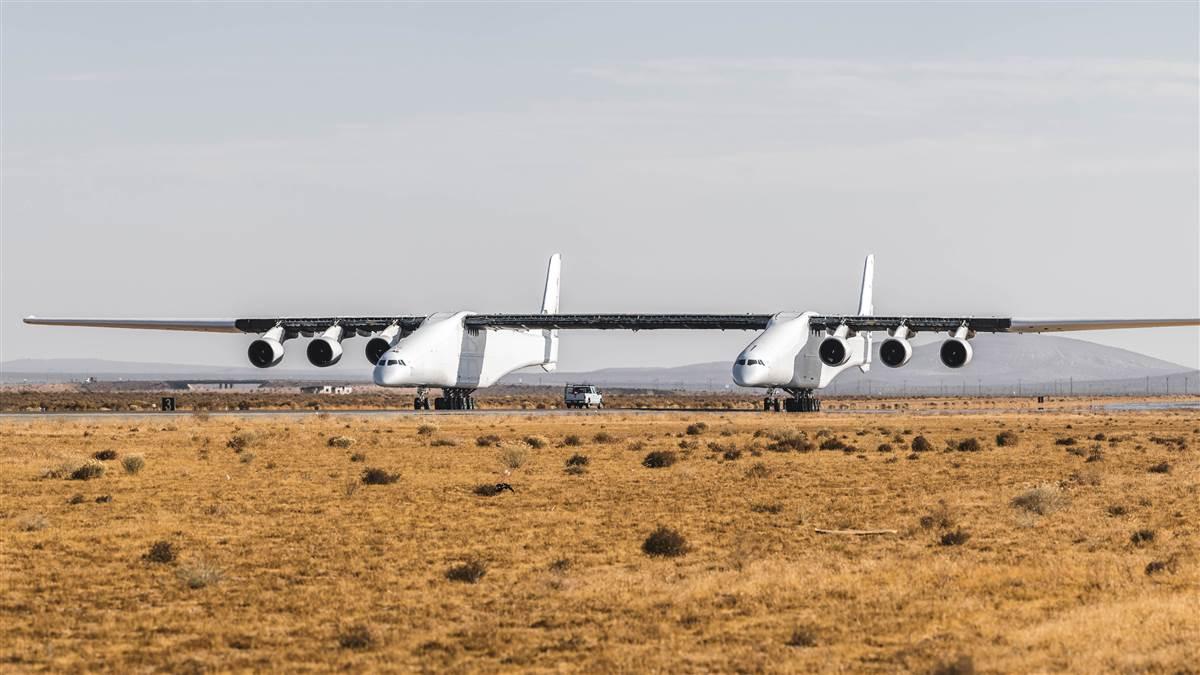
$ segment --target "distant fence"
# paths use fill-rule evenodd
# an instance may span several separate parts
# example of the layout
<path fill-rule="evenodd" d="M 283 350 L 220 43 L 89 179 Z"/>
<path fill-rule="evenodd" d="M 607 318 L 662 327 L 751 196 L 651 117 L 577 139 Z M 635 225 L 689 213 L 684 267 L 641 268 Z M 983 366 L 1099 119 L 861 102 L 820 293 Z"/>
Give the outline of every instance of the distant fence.
<path fill-rule="evenodd" d="M 1002 397 L 1037 396 L 1200 395 L 1200 372 L 1138 378 L 1098 381 L 1078 381 L 1071 378 L 1045 381 L 989 383 L 981 379 L 947 379 L 936 384 L 913 384 L 903 381 L 875 380 L 865 377 L 849 380 L 838 380 L 820 392 L 824 396 L 886 397 L 923 396 Z M 663 379 L 645 380 L 611 380 L 580 377 L 579 382 L 587 381 L 603 388 L 642 390 L 751 393 L 756 390 L 736 386 L 731 380 L 709 379 L 703 382 Z M 506 378 L 501 384 L 514 385 L 560 387 L 565 383 L 549 378 L 524 376 L 518 382 L 516 378 Z"/>

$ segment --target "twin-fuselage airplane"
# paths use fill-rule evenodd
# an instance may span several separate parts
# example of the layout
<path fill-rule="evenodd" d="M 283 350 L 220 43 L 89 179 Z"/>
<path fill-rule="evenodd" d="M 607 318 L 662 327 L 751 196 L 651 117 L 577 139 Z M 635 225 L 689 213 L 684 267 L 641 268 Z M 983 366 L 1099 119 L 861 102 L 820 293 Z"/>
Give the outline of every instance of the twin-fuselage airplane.
<path fill-rule="evenodd" d="M 1200 325 L 1200 318 L 1172 319 L 1064 319 L 1030 320 L 1010 318 L 891 316 L 875 316 L 873 302 L 874 256 L 866 258 L 857 313 L 845 315 L 810 312 L 782 312 L 774 314 L 559 314 L 561 259 L 557 253 L 550 258 L 540 314 L 479 314 L 463 311 L 417 316 L 363 317 L 314 317 L 182 320 L 170 319 L 24 318 L 26 324 L 259 334 L 247 351 L 251 364 L 265 369 L 281 362 L 286 341 L 302 336 L 311 338 L 306 350 L 309 361 L 320 368 L 338 363 L 343 353 L 342 340 L 356 336 L 368 337 L 365 354 L 374 367 L 374 382 L 383 387 L 416 387 L 415 409 L 429 409 L 428 389 L 441 388 L 444 394 L 432 402 L 435 409 L 472 409 L 474 391 L 491 385 L 515 370 L 538 366 L 549 372 L 557 366 L 560 330 L 762 330 L 732 363 L 732 379 L 740 386 L 766 388 L 765 409 L 796 411 L 819 411 L 820 404 L 813 392 L 829 385 L 842 372 L 855 366 L 866 372 L 872 364 L 872 332 L 886 332 L 878 358 L 888 367 L 903 367 L 913 355 L 910 339 L 920 332 L 944 332 L 948 336 L 939 349 L 942 363 L 949 368 L 963 368 L 974 356 L 969 340 L 979 332 L 1041 333 L 1063 331 Z M 791 396 L 781 400 L 777 392 L 784 391 Z"/>

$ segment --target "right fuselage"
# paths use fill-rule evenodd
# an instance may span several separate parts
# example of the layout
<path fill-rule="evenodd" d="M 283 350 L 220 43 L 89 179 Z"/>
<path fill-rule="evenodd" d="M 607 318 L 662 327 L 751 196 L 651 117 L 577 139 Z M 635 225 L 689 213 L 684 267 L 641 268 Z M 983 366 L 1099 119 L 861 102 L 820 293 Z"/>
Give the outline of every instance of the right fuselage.
<path fill-rule="evenodd" d="M 739 386 L 790 389 L 818 389 L 826 387 L 841 371 L 864 364 L 867 347 L 865 337 L 858 335 L 845 337 L 846 359 L 841 365 L 831 366 L 822 361 L 819 349 L 826 336 L 823 332 L 814 336 L 810 330 L 809 319 L 815 312 L 782 312 L 772 317 L 766 329 L 753 340 L 738 356 L 732 368 L 733 379 Z"/>

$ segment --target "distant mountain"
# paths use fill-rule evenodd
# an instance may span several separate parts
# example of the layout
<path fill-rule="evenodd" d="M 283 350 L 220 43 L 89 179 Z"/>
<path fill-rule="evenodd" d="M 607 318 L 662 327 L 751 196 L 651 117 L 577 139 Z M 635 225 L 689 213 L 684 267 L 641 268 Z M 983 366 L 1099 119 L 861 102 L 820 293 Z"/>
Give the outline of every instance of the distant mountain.
<path fill-rule="evenodd" d="M 346 380 L 371 382 L 371 367 L 364 362 L 362 368 L 351 370 L 340 369 L 336 372 L 311 367 L 300 369 L 260 369 L 250 366 L 216 366 L 115 361 L 95 359 L 65 358 L 61 359 L 17 359 L 0 363 L 0 382 L 12 383 L 27 380 L 34 382 L 63 382 L 94 377 L 100 380 L 118 380 L 242 379 L 259 380 Z"/>
<path fill-rule="evenodd" d="M 1009 393 L 1019 389 L 1025 393 L 1089 392 L 1145 391 L 1149 377 L 1151 392 L 1183 391 L 1185 380 L 1191 392 L 1200 392 L 1200 375 L 1193 369 L 1122 349 L 1064 337 L 982 334 L 973 339 L 974 359 L 965 369 L 951 370 L 941 365 L 938 355 L 940 341 L 914 347 L 913 361 L 901 369 L 886 368 L 878 359 L 878 338 L 873 368 L 865 375 L 855 367 L 842 373 L 829 393 L 956 393 L 960 392 Z M 0 363 L 0 382 L 60 382 L 95 377 L 101 380 L 180 380 L 225 379 L 371 382 L 371 369 L 366 363 L 321 370 L 313 367 L 262 370 L 248 366 L 229 367 L 109 361 L 89 359 L 24 359 Z M 560 385 L 569 382 L 587 382 L 609 387 L 710 390 L 733 388 L 728 360 L 663 368 L 609 368 L 586 372 L 545 373 L 536 368 L 514 373 L 501 380 L 503 384 Z"/>
<path fill-rule="evenodd" d="M 939 357 L 940 341 L 916 346 L 910 363 L 899 369 L 887 368 L 878 359 L 879 338 L 875 340 L 874 362 L 869 373 L 863 374 L 856 367 L 845 371 L 835 382 L 831 393 L 902 391 L 927 393 L 933 390 L 962 391 L 964 386 L 976 392 L 981 386 L 996 392 L 1029 385 L 1028 392 L 1048 388 L 1035 386 L 1062 383 L 1068 390 L 1072 383 L 1099 382 L 1115 383 L 1148 378 L 1161 380 L 1154 392 L 1163 389 L 1162 378 L 1179 378 L 1177 386 L 1182 392 L 1183 378 L 1191 374 L 1190 384 L 1193 391 L 1200 389 L 1194 369 L 1134 352 L 1075 339 L 1052 336 L 981 334 L 971 341 L 974 352 L 973 361 L 964 369 L 952 370 L 942 365 Z M 582 381 L 612 387 L 706 389 L 722 389 L 732 384 L 729 360 L 667 368 L 612 368 L 583 373 L 560 373 L 522 372 L 505 377 L 504 383 L 553 384 Z"/>

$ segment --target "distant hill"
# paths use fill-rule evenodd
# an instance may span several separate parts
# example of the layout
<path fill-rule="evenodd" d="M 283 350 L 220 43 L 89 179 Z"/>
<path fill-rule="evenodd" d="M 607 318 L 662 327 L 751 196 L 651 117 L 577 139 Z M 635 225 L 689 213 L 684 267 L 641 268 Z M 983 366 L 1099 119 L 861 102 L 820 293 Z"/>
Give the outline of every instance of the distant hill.
<path fill-rule="evenodd" d="M 1200 373 L 1180 365 L 1121 349 L 1064 337 L 982 334 L 973 339 L 974 359 L 965 369 L 951 370 L 942 366 L 938 357 L 939 341 L 914 347 L 913 361 L 901 369 L 890 369 L 879 363 L 877 338 L 875 362 L 868 375 L 851 368 L 838 378 L 828 393 L 976 393 L 1010 393 L 1019 389 L 1024 393 L 1065 393 L 1074 387 L 1075 392 L 1144 392 L 1149 377 L 1151 392 L 1183 391 L 1186 377 L 1190 392 L 1200 392 Z M 248 366 L 229 367 L 110 361 L 91 359 L 24 359 L 0 363 L 0 381 L 60 382 L 95 377 L 101 380 L 184 380 L 188 379 L 317 380 L 365 383 L 371 380 L 371 368 L 365 363 L 323 370 L 311 367 L 259 369 Z M 551 385 L 583 381 L 610 387 L 719 390 L 733 387 L 729 360 L 662 368 L 609 368 L 586 372 L 543 373 L 539 368 L 517 372 L 503 379 L 502 384 Z"/>

